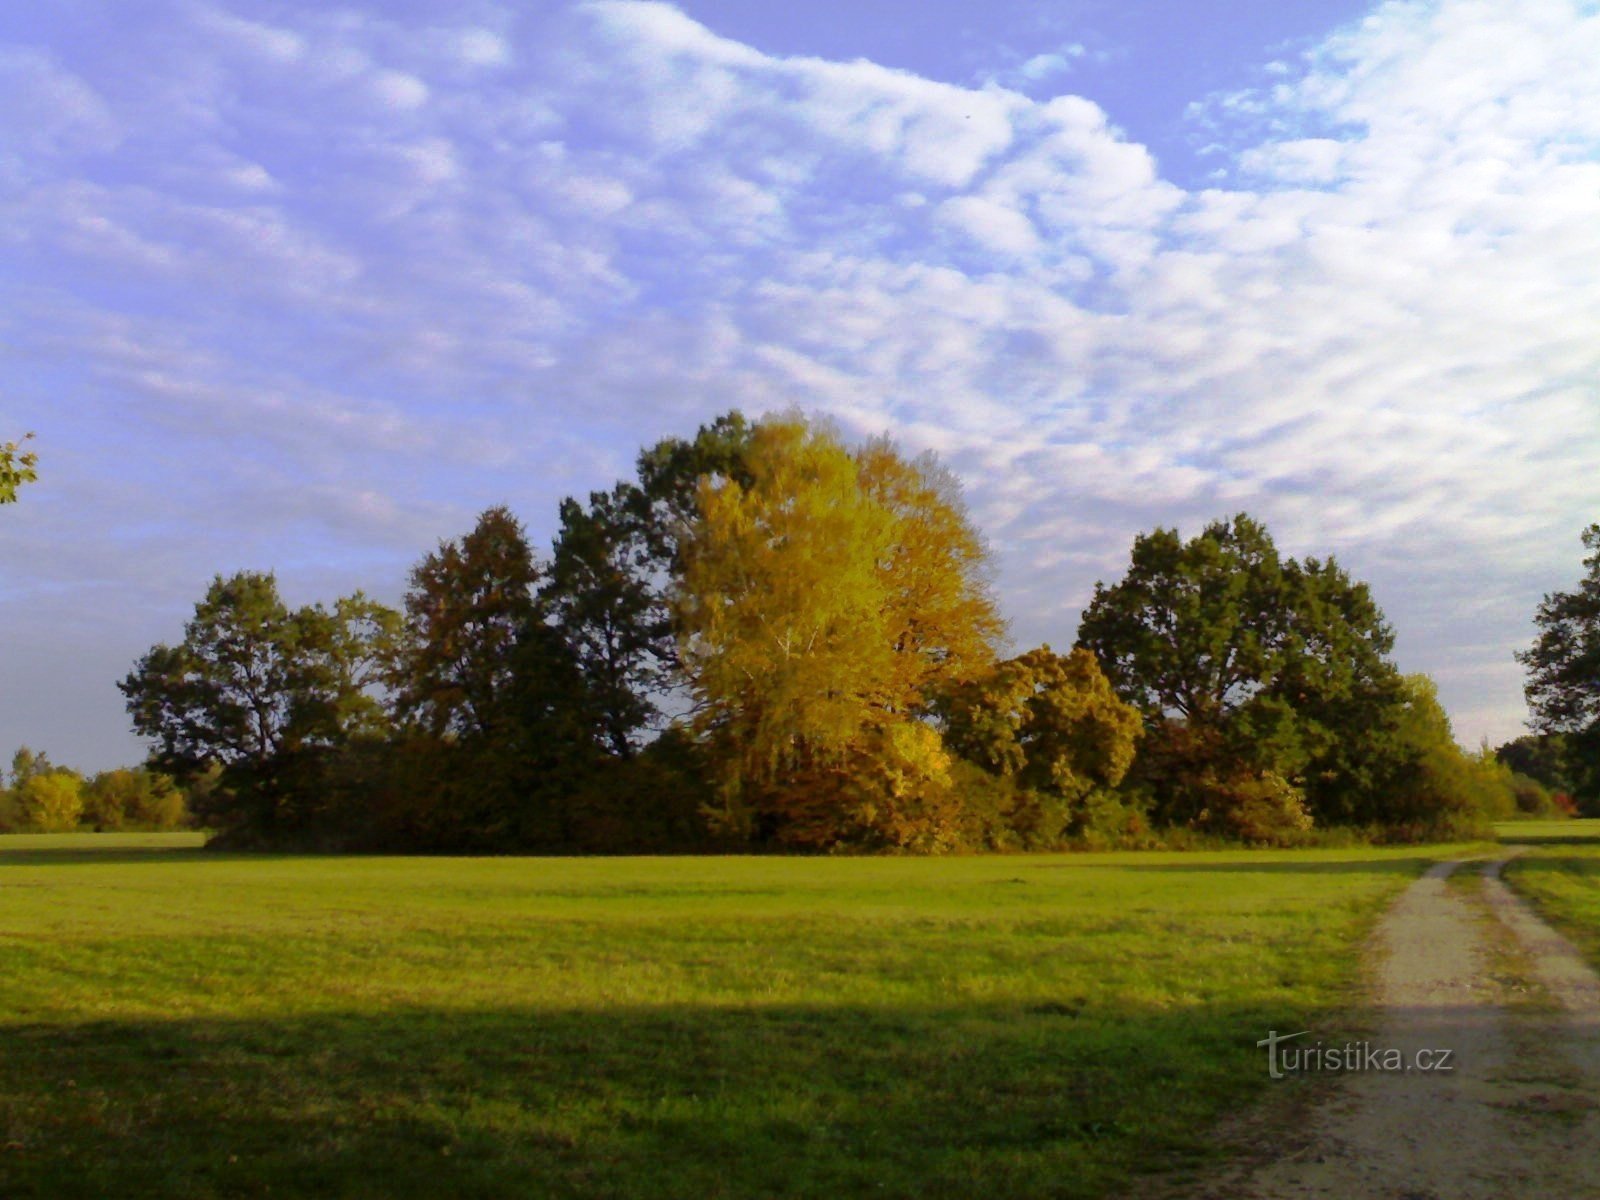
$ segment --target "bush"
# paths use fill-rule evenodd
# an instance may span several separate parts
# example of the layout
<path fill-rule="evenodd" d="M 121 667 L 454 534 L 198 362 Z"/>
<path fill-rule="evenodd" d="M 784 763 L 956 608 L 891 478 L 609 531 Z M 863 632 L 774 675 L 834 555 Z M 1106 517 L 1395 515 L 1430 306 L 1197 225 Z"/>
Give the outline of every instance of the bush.
<path fill-rule="evenodd" d="M 1251 845 L 1286 846 L 1298 844 L 1310 833 L 1314 822 L 1307 809 L 1303 791 L 1276 773 L 1268 771 L 1207 782 L 1208 804 L 1197 824 L 1228 837 Z"/>

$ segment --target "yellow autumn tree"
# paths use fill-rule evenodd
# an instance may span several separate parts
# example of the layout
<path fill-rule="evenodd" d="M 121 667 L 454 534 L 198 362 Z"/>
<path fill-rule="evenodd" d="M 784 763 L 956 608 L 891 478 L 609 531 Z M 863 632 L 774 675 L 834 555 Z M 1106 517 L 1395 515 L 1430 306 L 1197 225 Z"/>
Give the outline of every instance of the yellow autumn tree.
<path fill-rule="evenodd" d="M 699 484 L 696 516 L 685 538 L 676 596 L 682 661 L 698 705 L 698 725 L 721 764 L 725 803 L 716 816 L 731 830 L 799 845 L 878 844 L 934 850 L 952 846 L 947 756 L 937 734 L 921 721 L 936 689 L 991 662 L 1002 627 L 985 585 L 983 546 L 967 520 L 953 482 L 931 459 L 907 462 L 885 441 L 853 453 L 830 428 L 794 415 L 765 420 L 754 429 L 745 462 L 747 482 L 712 476 Z"/>

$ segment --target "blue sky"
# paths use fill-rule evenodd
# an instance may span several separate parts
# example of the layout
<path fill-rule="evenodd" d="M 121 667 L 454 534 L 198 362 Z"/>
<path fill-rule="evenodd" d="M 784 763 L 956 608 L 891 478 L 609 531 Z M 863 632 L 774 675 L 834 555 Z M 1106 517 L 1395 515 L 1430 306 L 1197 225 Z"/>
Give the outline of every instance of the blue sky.
<path fill-rule="evenodd" d="M 0 10 L 0 437 L 36 429 L 43 479 L 0 515 L 0 749 L 26 743 L 88 770 L 139 758 L 114 683 L 151 643 L 174 639 L 212 573 L 271 568 L 296 603 L 362 588 L 397 601 L 411 562 L 503 501 L 546 543 L 560 497 L 610 484 L 642 445 L 737 405 L 753 413 L 798 405 L 941 454 L 964 477 L 972 510 L 994 545 L 1017 646 L 1070 643 L 1093 582 L 1118 576 L 1135 533 L 1250 510 L 1291 554 L 1334 555 L 1371 585 L 1397 631 L 1400 666 L 1434 674 L 1463 741 L 1514 736 L 1525 717 L 1516 662 L 1540 594 L 1577 580 L 1580 532 L 1600 506 L 1600 8 L 1570 1 L 1394 3 L 848 3 L 313 4 L 154 0 L 132 5 L 65 0 Z"/>

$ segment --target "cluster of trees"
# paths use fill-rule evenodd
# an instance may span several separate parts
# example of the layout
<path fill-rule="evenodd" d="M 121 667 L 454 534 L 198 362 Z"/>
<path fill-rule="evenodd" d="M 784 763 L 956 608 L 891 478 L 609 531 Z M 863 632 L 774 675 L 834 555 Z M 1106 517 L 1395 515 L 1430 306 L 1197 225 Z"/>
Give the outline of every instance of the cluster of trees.
<path fill-rule="evenodd" d="M 47 832 L 139 830 L 170 830 L 184 827 L 189 821 L 185 794 L 170 777 L 143 768 L 108 770 L 87 778 L 74 770 L 51 763 L 46 755 L 22 746 L 13 756 L 9 773 L 0 778 L 0 832 Z"/>
<path fill-rule="evenodd" d="M 633 478 L 561 506 L 552 554 L 538 557 L 513 514 L 498 507 L 415 566 L 401 611 L 361 595 L 291 610 L 268 573 L 215 579 L 177 645 L 153 647 L 121 684 L 136 730 L 154 742 L 153 768 L 185 781 L 204 778 L 195 811 L 231 842 L 480 850 L 888 849 L 919 852 L 1146 843 L 1158 827 L 1279 843 L 1331 825 L 1416 837 L 1463 832 L 1516 807 L 1512 772 L 1492 755 L 1462 752 L 1427 679 L 1400 676 L 1389 658 L 1393 637 L 1367 590 L 1332 561 L 1280 557 L 1265 529 L 1243 514 L 1185 541 L 1168 529 L 1137 538 L 1126 577 L 1097 591 L 1068 654 L 1044 646 L 1007 659 L 983 541 L 967 516 L 956 481 L 932 456 L 908 457 L 885 438 L 852 447 L 827 425 L 792 414 L 751 424 L 735 413 L 642 452 Z"/>

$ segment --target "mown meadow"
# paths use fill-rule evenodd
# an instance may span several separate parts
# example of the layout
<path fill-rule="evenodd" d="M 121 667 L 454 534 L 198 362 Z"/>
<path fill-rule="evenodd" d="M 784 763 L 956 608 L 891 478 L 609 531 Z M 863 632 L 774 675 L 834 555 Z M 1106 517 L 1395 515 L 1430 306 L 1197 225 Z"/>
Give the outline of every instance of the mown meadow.
<path fill-rule="evenodd" d="M 1219 1152 L 1215 1123 L 1270 1088 L 1254 1042 L 1270 1028 L 1337 1032 L 1359 1026 L 1360 944 L 1384 905 L 1446 847 L 971 857 L 378 858 L 217 854 L 180 835 L 0 837 L 0 1196 L 1089 1196 L 1117 1194 L 1134 1175 L 1197 1170 Z"/>

